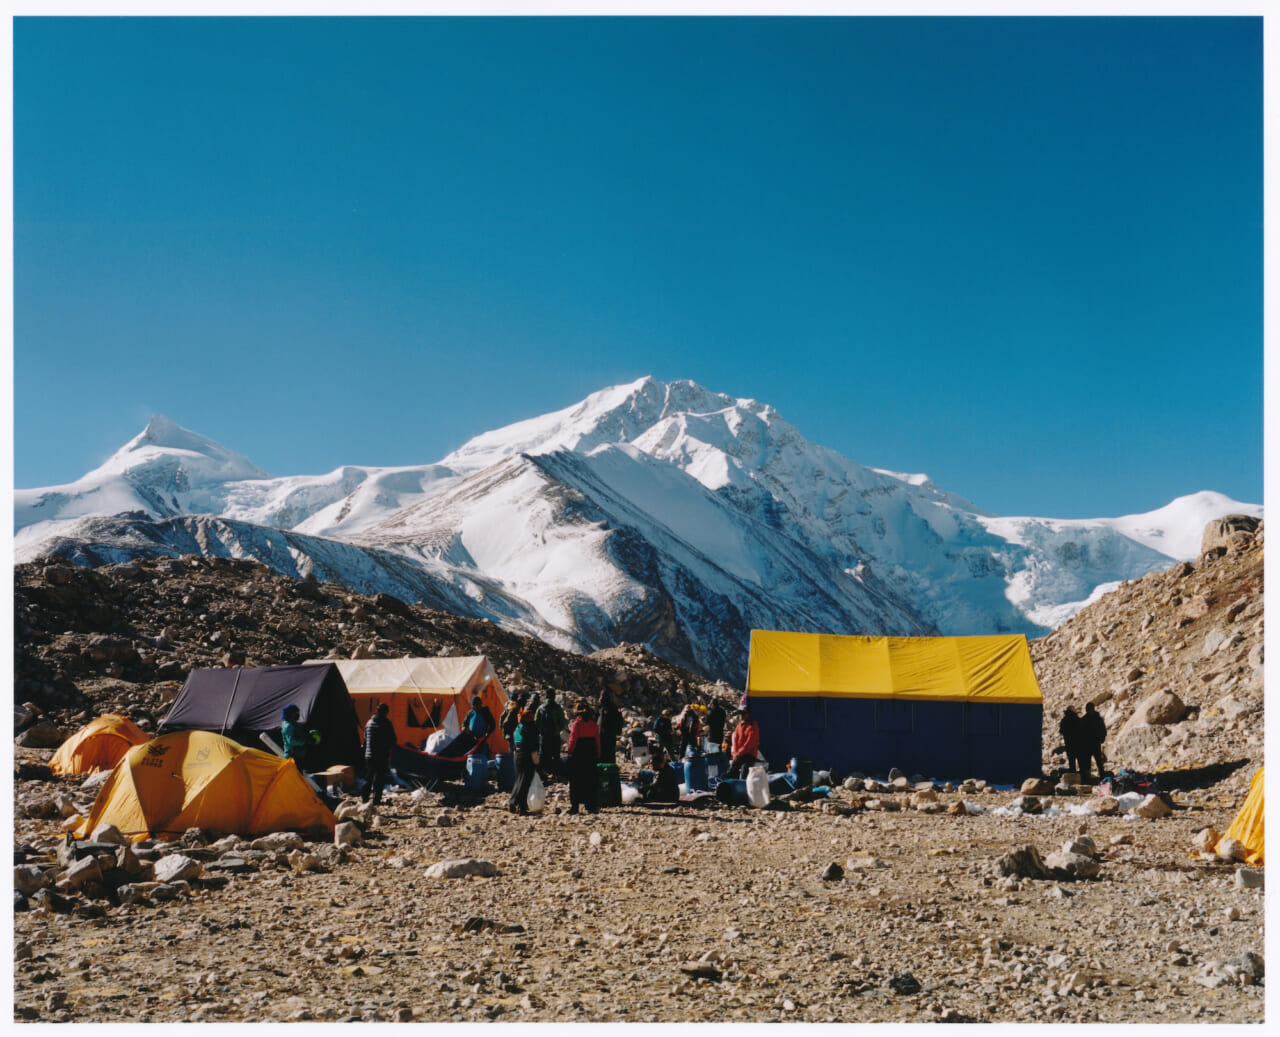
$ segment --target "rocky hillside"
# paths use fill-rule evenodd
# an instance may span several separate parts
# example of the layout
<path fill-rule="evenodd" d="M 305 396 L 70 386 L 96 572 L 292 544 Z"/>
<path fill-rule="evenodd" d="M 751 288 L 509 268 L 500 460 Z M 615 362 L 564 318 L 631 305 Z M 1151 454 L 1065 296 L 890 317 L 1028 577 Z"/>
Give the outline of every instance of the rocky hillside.
<path fill-rule="evenodd" d="M 1079 713 L 1087 701 L 1096 703 L 1108 726 L 1107 757 L 1112 764 L 1142 770 L 1186 770 L 1246 761 L 1233 780 L 1246 783 L 1263 758 L 1264 654 L 1264 537 L 1262 521 L 1239 515 L 1213 521 L 1206 527 L 1199 558 L 1121 585 L 1030 647 L 1046 703 L 1044 743 L 1047 765 L 1062 764 L 1057 726 L 1064 709 L 1073 704 Z"/>
<path fill-rule="evenodd" d="M 551 689 L 594 698 L 604 686 L 611 686 L 626 710 L 648 715 L 658 705 L 674 705 L 688 695 L 731 697 L 735 692 L 658 659 L 639 646 L 626 645 L 583 657 L 501 629 L 490 623 L 411 605 L 385 594 L 364 596 L 333 584 L 280 577 L 254 561 L 187 556 L 88 568 L 54 558 L 15 567 L 15 721 L 27 734 L 25 745 L 56 737 L 38 718 L 65 732 L 106 711 L 122 712 L 152 731 L 191 669 L 210 666 L 287 664 L 316 659 L 487 654 L 508 692 Z"/>

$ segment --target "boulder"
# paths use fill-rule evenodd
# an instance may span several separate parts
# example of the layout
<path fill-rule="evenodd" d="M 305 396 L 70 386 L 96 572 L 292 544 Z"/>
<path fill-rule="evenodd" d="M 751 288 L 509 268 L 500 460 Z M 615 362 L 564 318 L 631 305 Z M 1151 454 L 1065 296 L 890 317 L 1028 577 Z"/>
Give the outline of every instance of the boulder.
<path fill-rule="evenodd" d="M 1192 843 L 1193 850 L 1198 853 L 1213 853 L 1221 838 L 1220 834 L 1213 827 L 1207 827 L 1200 830 L 1193 836 Z"/>
<path fill-rule="evenodd" d="M 1234 875 L 1234 885 L 1236 889 L 1264 889 L 1264 873 L 1261 869 L 1239 868 Z"/>
<path fill-rule="evenodd" d="M 1044 868 L 1049 871 L 1054 878 L 1067 880 L 1088 879 L 1096 877 L 1101 869 L 1101 865 L 1090 856 L 1071 852 L 1060 851 L 1050 854 L 1043 860 Z"/>
<path fill-rule="evenodd" d="M 1239 839 L 1224 837 L 1214 845 L 1209 847 L 1210 851 L 1215 852 L 1219 855 L 1241 861 L 1245 860 L 1249 853 L 1248 849 Z"/>
<path fill-rule="evenodd" d="M 492 877 L 498 874 L 497 867 L 491 861 L 470 858 L 439 861 L 428 868 L 424 876 L 433 879 L 446 879 L 463 878 L 472 876 L 485 877 Z"/>
<path fill-rule="evenodd" d="M 97 826 L 91 834 L 90 838 L 93 842 L 114 844 L 120 846 L 127 846 L 127 840 L 115 825 L 108 823 L 104 823 Z"/>
<path fill-rule="evenodd" d="M 178 881 L 189 881 L 200 877 L 203 872 L 203 867 L 201 863 L 183 854 L 169 854 L 156 861 L 154 866 L 156 880 L 161 883 L 172 883 Z"/>
<path fill-rule="evenodd" d="M 1172 813 L 1172 808 L 1159 796 L 1153 794 L 1147 796 L 1140 802 L 1133 807 L 1131 812 L 1137 816 L 1149 819 L 1154 819 L 1166 816 Z"/>
<path fill-rule="evenodd" d="M 61 729 L 49 721 L 41 720 L 26 728 L 15 740 L 15 745 L 28 748 L 56 748 L 65 740 L 65 736 Z"/>
<path fill-rule="evenodd" d="M 302 849 L 305 845 L 305 840 L 296 832 L 275 832 L 254 840 L 250 845 L 250 849 L 272 852 L 285 852 Z"/>
<path fill-rule="evenodd" d="M 335 825 L 334 838 L 334 845 L 338 847 L 349 847 L 362 845 L 363 834 L 359 825 L 350 820 L 342 820 Z"/>
<path fill-rule="evenodd" d="M 1027 779 L 1022 783 L 1020 791 L 1023 796 L 1045 796 L 1052 795 L 1054 790 L 1052 782 L 1042 777 L 1032 777 Z"/>
<path fill-rule="evenodd" d="M 35 865 L 29 864 L 15 865 L 14 872 L 14 888 L 25 897 L 29 897 L 38 890 L 50 885 L 48 877 L 42 869 Z"/>
<path fill-rule="evenodd" d="M 1220 548 L 1232 550 L 1247 546 L 1251 542 L 1261 523 L 1259 519 L 1252 516 L 1238 514 L 1221 517 L 1208 522 L 1203 532 L 1200 550 L 1201 555 Z"/>
<path fill-rule="evenodd" d="M 1048 873 L 1045 863 L 1034 845 L 1026 844 L 1013 850 L 997 859 L 993 865 L 997 875 L 1039 879 L 1047 877 Z"/>
<path fill-rule="evenodd" d="M 102 881 L 103 873 L 96 857 L 91 855 L 80 859 L 71 864 L 63 875 L 63 879 L 71 890 L 80 890 L 90 883 Z"/>
<path fill-rule="evenodd" d="M 1182 718 L 1186 711 L 1185 703 L 1169 689 L 1162 689 L 1142 700 L 1137 706 L 1129 724 L 1169 725 L 1175 723 Z"/>

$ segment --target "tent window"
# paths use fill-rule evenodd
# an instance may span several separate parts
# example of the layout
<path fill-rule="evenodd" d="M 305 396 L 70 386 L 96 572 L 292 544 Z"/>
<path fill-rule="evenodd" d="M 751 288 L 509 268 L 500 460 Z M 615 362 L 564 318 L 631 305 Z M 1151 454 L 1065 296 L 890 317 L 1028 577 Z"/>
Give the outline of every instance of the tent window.
<path fill-rule="evenodd" d="M 406 708 L 406 725 L 410 727 L 419 728 L 423 728 L 427 726 L 420 717 L 412 702 L 409 702 Z"/>
<path fill-rule="evenodd" d="M 789 698 L 789 725 L 791 730 L 812 731 L 826 730 L 826 704 L 824 699 L 818 698 Z"/>
<path fill-rule="evenodd" d="M 998 704 L 972 702 L 965 705 L 965 733 L 971 735 L 999 735 L 1001 731 L 1001 710 Z"/>
<path fill-rule="evenodd" d="M 912 703 L 893 700 L 876 701 L 875 716 L 876 730 L 885 733 L 910 733 L 913 729 Z"/>

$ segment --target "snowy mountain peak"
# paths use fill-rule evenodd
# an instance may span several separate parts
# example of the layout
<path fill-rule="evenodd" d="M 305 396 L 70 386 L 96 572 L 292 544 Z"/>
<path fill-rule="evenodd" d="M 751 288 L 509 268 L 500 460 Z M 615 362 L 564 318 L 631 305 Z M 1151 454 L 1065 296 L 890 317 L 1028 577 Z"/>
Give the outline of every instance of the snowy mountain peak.
<path fill-rule="evenodd" d="M 142 431 L 91 474 L 129 474 L 143 476 L 143 469 L 159 468 L 166 473 L 178 466 L 185 467 L 187 482 L 197 481 L 270 478 L 267 473 L 242 456 L 222 446 L 213 440 L 180 426 L 162 414 L 155 414 Z"/>

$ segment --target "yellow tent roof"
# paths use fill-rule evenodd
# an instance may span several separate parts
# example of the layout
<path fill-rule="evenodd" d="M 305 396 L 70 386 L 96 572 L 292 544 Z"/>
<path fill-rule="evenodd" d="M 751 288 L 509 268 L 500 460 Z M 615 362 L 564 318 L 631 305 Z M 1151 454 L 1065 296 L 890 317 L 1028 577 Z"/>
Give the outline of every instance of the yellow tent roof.
<path fill-rule="evenodd" d="M 1042 695 L 1034 673 L 1026 639 L 1022 634 L 962 637 L 871 637 L 753 630 L 751 638 L 747 692 L 756 697 L 801 696 L 1042 704 Z"/>
<path fill-rule="evenodd" d="M 149 740 L 149 735 L 143 732 L 128 718 L 117 714 L 105 714 L 95 719 L 75 733 L 60 746 L 50 761 L 50 767 L 54 774 L 65 776 L 87 775 L 114 768 L 130 748 Z"/>

